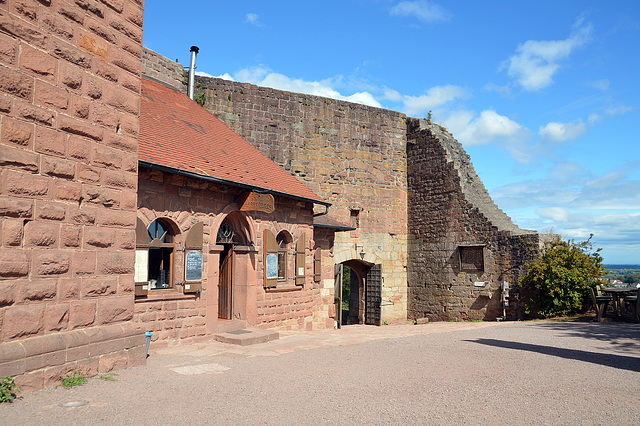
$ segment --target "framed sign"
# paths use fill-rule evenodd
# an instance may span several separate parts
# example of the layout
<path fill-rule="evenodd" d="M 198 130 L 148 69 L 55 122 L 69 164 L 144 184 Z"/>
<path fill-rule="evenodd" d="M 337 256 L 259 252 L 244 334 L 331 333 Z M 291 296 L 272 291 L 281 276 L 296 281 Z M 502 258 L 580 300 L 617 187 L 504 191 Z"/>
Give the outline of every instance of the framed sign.
<path fill-rule="evenodd" d="M 202 253 L 196 250 L 192 250 L 187 252 L 185 262 L 185 281 L 202 281 Z"/>
<path fill-rule="evenodd" d="M 149 253 L 147 249 L 141 250 L 136 250 L 135 261 L 135 268 L 134 281 L 138 283 L 141 282 L 148 282 L 148 265 Z"/>
<path fill-rule="evenodd" d="M 266 279 L 278 279 L 278 257 L 277 253 L 268 253 L 266 257 Z"/>
<path fill-rule="evenodd" d="M 238 202 L 240 212 L 241 211 L 259 211 L 267 213 L 272 213 L 275 209 L 274 197 L 270 194 L 262 194 L 254 192 L 249 192 L 242 195 Z"/>

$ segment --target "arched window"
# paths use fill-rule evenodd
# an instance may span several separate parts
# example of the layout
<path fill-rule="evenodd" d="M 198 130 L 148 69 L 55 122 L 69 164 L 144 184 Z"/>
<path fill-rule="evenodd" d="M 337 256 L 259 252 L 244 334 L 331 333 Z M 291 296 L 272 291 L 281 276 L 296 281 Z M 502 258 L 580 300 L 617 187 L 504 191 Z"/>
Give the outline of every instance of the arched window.
<path fill-rule="evenodd" d="M 173 287 L 173 267 L 174 245 L 174 237 L 170 227 L 166 222 L 159 219 L 152 222 L 147 229 L 148 233 L 149 243 L 148 277 L 150 290 L 159 289 L 165 289 Z"/>
<path fill-rule="evenodd" d="M 287 256 L 287 252 L 289 243 L 286 232 L 281 232 L 276 236 L 276 240 L 278 247 L 278 281 L 286 281 L 287 277 L 287 265 L 288 261 Z"/>

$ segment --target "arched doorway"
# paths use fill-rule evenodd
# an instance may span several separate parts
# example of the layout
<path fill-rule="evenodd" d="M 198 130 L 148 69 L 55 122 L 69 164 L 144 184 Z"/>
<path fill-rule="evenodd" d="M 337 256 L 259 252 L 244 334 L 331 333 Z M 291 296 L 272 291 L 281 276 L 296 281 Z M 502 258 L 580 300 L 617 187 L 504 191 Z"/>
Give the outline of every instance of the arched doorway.
<path fill-rule="evenodd" d="M 218 228 L 216 244 L 222 247 L 219 258 L 218 301 L 218 318 L 228 320 L 245 317 L 244 312 L 241 312 L 242 307 L 246 306 L 246 300 L 238 300 L 239 296 L 234 278 L 238 275 L 236 269 L 237 264 L 236 257 L 237 248 L 247 246 L 249 240 L 245 230 L 245 226 L 244 222 L 238 213 L 234 212 L 226 217 Z"/>
<path fill-rule="evenodd" d="M 381 303 L 381 265 L 371 264 L 367 262 L 353 259 L 336 265 L 335 288 L 336 318 L 338 326 L 354 324 L 363 324 L 380 325 Z"/>

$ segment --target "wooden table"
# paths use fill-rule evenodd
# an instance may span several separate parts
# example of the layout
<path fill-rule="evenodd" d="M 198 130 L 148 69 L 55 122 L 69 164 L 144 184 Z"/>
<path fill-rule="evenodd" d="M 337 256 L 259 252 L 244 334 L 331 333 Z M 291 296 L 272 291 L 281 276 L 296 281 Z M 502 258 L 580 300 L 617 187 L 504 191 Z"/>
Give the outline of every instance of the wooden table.
<path fill-rule="evenodd" d="M 625 296 L 630 295 L 637 294 L 638 290 L 637 288 L 623 287 L 611 287 L 607 288 L 605 287 L 601 289 L 602 293 L 608 294 L 612 296 L 612 300 L 614 304 L 614 309 L 617 316 L 621 317 L 622 315 L 623 306 L 621 302 L 621 298 L 623 300 Z"/>

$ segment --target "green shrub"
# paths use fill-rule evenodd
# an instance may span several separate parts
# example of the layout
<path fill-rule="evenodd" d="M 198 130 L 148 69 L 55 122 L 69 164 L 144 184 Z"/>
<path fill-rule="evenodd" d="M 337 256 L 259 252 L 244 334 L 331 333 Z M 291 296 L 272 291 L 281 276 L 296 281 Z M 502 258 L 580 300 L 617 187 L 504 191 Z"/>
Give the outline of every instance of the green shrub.
<path fill-rule="evenodd" d="M 206 100 L 205 93 L 201 92 L 196 94 L 195 93 L 194 100 L 195 102 L 202 106 L 204 106 Z"/>
<path fill-rule="evenodd" d="M 559 240 L 546 243 L 541 257 L 529 263 L 525 275 L 521 277 L 519 281 L 520 285 L 530 293 L 531 297 L 525 308 L 526 313 L 538 317 L 548 317 L 578 313 L 586 306 L 585 301 L 590 300 L 590 288 L 601 282 L 600 278 L 608 273 L 602 265 L 602 257 L 599 253 L 601 249 L 593 250 L 591 235 L 587 241 L 577 243 L 572 240 L 564 241 Z"/>
<path fill-rule="evenodd" d="M 11 403 L 17 396 L 17 395 L 21 390 L 21 388 L 15 384 L 13 377 L 8 376 L 0 378 L 0 403 Z"/>

